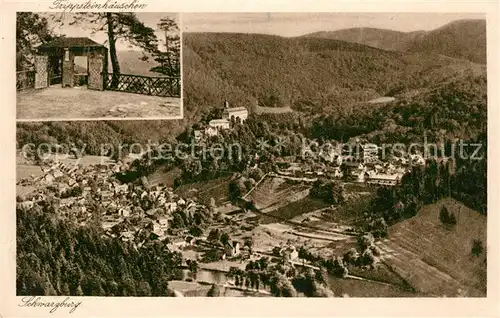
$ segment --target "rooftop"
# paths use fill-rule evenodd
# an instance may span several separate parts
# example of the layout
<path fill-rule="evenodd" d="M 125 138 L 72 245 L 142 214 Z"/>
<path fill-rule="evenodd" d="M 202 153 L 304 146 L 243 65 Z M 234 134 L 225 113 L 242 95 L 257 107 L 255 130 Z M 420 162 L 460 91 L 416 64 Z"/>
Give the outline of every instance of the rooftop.
<path fill-rule="evenodd" d="M 374 175 L 370 175 L 370 179 L 388 180 L 393 180 L 391 181 L 397 180 L 400 176 L 397 174 L 392 175 L 382 174 L 372 174 Z"/>
<path fill-rule="evenodd" d="M 214 119 L 210 121 L 209 124 L 229 124 L 229 121 L 225 119 Z"/>
<path fill-rule="evenodd" d="M 59 48 L 68 48 L 72 47 L 76 48 L 97 47 L 105 48 L 105 46 L 94 41 L 87 37 L 62 37 L 51 41 L 38 46 L 38 49 Z"/>

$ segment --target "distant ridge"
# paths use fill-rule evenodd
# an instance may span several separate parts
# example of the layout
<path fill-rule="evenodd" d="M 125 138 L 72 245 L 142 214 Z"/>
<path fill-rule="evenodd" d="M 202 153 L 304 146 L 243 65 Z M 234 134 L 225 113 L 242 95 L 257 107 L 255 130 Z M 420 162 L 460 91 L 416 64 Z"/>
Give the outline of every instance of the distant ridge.
<path fill-rule="evenodd" d="M 351 28 L 334 31 L 324 31 L 307 34 L 301 37 L 308 37 L 333 39 L 362 44 L 386 50 L 408 52 L 421 52 L 444 55 L 457 58 L 465 59 L 477 63 L 486 64 L 486 20 L 480 19 L 466 19 L 451 22 L 437 29 L 430 31 L 423 31 L 403 32 L 391 30 L 372 28 Z"/>
<path fill-rule="evenodd" d="M 343 29 L 336 31 L 321 31 L 305 35 L 302 37 L 313 37 L 329 39 L 333 39 L 362 44 L 386 50 L 397 51 L 405 51 L 410 42 L 425 35 L 425 31 L 404 32 L 384 29 L 360 27 L 362 28 L 353 28 Z"/>
<path fill-rule="evenodd" d="M 413 52 L 421 52 L 446 55 L 447 56 L 465 59 L 477 63 L 486 64 L 486 20 L 477 19 L 473 20 L 461 20 L 455 21 L 435 30 L 428 32 L 420 39 L 412 42 L 408 45 L 407 50 Z"/>

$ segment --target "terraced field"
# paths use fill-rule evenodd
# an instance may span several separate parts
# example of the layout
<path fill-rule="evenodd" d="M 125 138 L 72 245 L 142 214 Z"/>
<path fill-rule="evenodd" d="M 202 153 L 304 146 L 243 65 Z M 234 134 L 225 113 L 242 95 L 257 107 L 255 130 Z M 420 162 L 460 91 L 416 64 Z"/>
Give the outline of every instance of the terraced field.
<path fill-rule="evenodd" d="M 178 167 L 168 171 L 162 171 L 158 170 L 149 176 L 148 177 L 149 183 L 152 185 L 158 185 L 162 183 L 163 184 L 167 186 L 172 187 L 174 186 L 174 182 L 176 178 L 180 177 L 181 173 L 181 171 Z"/>
<path fill-rule="evenodd" d="M 210 199 L 213 198 L 215 199 L 217 205 L 228 200 L 228 194 L 229 182 L 232 176 L 223 176 L 215 179 L 188 184 L 183 185 L 176 189 L 175 193 L 184 198 L 196 198 L 199 202 L 207 205 L 210 204 Z"/>
<path fill-rule="evenodd" d="M 486 251 L 478 257 L 472 255 L 471 250 L 473 239 L 480 239 L 486 247 L 486 217 L 456 201 L 451 199 L 446 199 L 434 204 L 425 206 L 416 217 L 406 220 L 391 227 L 389 231 L 389 239 L 383 240 L 376 243 L 382 251 L 382 260 L 419 292 L 433 296 L 462 296 L 477 297 L 486 296 Z M 450 228 L 443 225 L 439 220 L 439 212 L 443 204 L 457 216 L 457 224 Z"/>
<path fill-rule="evenodd" d="M 264 213 L 268 213 L 286 205 L 291 202 L 297 201 L 306 197 L 309 193 L 309 186 L 301 184 L 292 184 L 281 178 L 273 177 L 269 177 L 264 180 L 248 195 L 248 199 L 252 199 L 256 207 Z"/>

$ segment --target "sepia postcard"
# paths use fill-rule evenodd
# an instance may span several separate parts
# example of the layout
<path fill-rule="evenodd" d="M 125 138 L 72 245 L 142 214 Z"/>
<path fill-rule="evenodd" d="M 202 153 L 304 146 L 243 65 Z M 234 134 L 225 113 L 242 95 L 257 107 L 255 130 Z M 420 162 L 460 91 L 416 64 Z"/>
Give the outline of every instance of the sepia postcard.
<path fill-rule="evenodd" d="M 2 317 L 47 316 L 336 316 L 499 316 L 498 214 L 494 212 L 497 201 L 496 170 L 492 160 L 499 150 L 493 141 L 498 113 L 498 2 L 486 2 L 481 4 L 445 2 L 438 8 L 431 3 L 327 4 L 321 0 L 315 5 L 292 1 L 286 11 L 270 1 L 253 10 L 238 0 L 214 13 L 207 2 L 190 1 L 181 5 L 134 1 L 58 1 L 37 6 L 22 1 L 3 3 L 2 42 L 4 70 L 4 167 L 2 205 Z"/>
<path fill-rule="evenodd" d="M 101 118 L 177 119 L 182 118 L 181 89 L 180 31 L 178 14 L 163 13 L 63 12 L 18 12 L 16 19 L 16 62 L 17 120 L 85 120 Z"/>

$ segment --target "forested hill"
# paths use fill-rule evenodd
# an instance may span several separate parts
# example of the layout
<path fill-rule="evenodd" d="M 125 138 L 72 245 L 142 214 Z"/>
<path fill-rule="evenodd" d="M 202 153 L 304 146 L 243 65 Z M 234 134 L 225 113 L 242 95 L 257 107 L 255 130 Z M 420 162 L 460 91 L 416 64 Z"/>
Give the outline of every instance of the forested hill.
<path fill-rule="evenodd" d="M 425 35 L 425 31 L 404 32 L 385 29 L 361 27 L 350 28 L 333 31 L 321 31 L 303 35 L 305 37 L 319 38 L 340 40 L 349 42 L 362 44 L 381 49 L 395 51 L 405 51 L 410 42 Z"/>
<path fill-rule="evenodd" d="M 436 53 L 458 58 L 466 59 L 478 63 L 486 64 L 486 44 L 487 40 L 486 33 L 486 20 L 460 20 L 448 24 L 442 27 L 427 33 L 425 36 L 418 40 L 411 42 L 406 50 L 414 52 Z"/>
<path fill-rule="evenodd" d="M 184 45 L 184 78 L 187 106 L 191 110 L 195 107 L 210 107 L 224 99 L 230 100 L 252 108 L 257 98 L 260 105 L 272 107 L 290 106 L 297 110 L 317 113 L 382 96 L 409 91 L 430 88 L 470 74 L 484 73 L 486 67 L 466 61 L 428 53 L 407 53 L 387 51 L 355 43 L 328 39 L 301 37 L 293 38 L 256 34 L 214 33 L 185 33 L 183 37 Z"/>
<path fill-rule="evenodd" d="M 486 64 L 486 20 L 478 19 L 462 20 L 454 21 L 434 30 L 428 31 L 401 32 L 391 30 L 372 28 L 355 28 L 343 29 L 335 31 L 322 31 L 304 35 L 304 37 L 308 37 L 340 40 L 368 45 L 374 47 L 387 50 L 406 52 L 417 52 L 439 54 L 451 57 L 465 59 L 477 63 Z"/>

